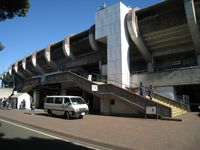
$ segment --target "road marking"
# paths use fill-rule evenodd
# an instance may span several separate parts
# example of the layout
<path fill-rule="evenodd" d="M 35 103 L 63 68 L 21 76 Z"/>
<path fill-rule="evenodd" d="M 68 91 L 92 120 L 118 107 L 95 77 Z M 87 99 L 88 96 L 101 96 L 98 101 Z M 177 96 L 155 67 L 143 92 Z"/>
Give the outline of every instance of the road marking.
<path fill-rule="evenodd" d="M 78 142 L 74 142 L 73 139 L 67 138 L 63 138 L 56 136 L 46 133 L 33 129 L 32 129 L 28 127 L 23 126 L 9 121 L 2 119 L 0 119 L 0 121 L 5 122 L 9 124 L 11 124 L 15 126 L 17 126 L 24 129 L 38 133 L 46 136 L 49 137 L 60 140 L 67 142 L 69 142 L 79 146 L 81 146 L 91 149 L 100 150 L 102 149 L 111 150 L 111 149 L 99 146 L 98 146 L 84 142 L 80 142 L 80 143 Z M 89 146 L 87 145 L 93 145 L 95 147 Z M 101 149 L 96 148 L 96 147 L 100 147 Z M 87 144 L 85 145 L 81 143 L 83 143 Z"/>

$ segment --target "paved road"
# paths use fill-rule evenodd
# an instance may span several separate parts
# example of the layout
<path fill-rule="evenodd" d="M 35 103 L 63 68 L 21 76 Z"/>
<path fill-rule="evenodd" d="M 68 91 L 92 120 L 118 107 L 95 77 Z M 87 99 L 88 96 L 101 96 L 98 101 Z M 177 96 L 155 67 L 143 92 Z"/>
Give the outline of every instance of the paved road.
<path fill-rule="evenodd" d="M 34 115 L 30 115 L 30 111 L 12 110 L 5 111 L 0 109 L 0 118 L 17 122 L 45 131 L 68 137 L 77 140 L 86 142 L 94 145 L 98 145 L 112 149 L 117 149 L 150 150 L 195 150 L 199 149 L 200 137 L 200 117 L 195 113 L 189 113 L 179 116 L 182 122 L 151 119 L 132 118 L 124 117 L 101 116 L 99 115 L 87 115 L 82 119 L 76 119 L 68 120 L 58 117 L 49 117 L 43 112 L 38 112 Z"/>
<path fill-rule="evenodd" d="M 34 150 L 38 149 L 42 149 L 55 150 L 59 148 L 59 150 L 64 150 L 68 149 L 73 150 L 90 150 L 91 148 L 80 145 L 77 143 L 72 143 L 65 139 L 62 139 L 53 135 L 52 135 L 27 127 L 8 121 L 7 121 L 0 119 L 1 124 L 0 129 L 0 146 L 5 148 L 6 149 L 12 149 L 12 150 L 17 148 L 18 149 L 34 149 Z"/>

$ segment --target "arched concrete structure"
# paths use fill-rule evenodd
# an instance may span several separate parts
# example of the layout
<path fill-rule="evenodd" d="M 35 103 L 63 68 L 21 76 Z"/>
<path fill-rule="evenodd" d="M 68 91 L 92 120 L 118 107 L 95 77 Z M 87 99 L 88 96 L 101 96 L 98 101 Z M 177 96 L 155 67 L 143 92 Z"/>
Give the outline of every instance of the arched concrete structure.
<path fill-rule="evenodd" d="M 154 71 L 153 64 L 153 59 L 151 54 L 145 45 L 140 34 L 138 26 L 137 21 L 136 11 L 140 9 L 137 8 L 133 8 L 135 9 L 131 9 L 127 15 L 126 20 L 128 31 L 131 38 L 134 43 L 143 57 L 146 62 L 148 63 L 147 68 L 149 72 L 153 72 Z"/>
<path fill-rule="evenodd" d="M 194 4 L 194 0 L 184 0 L 184 4 L 185 10 L 186 15 L 189 28 L 192 38 L 195 48 L 195 53 L 196 51 L 198 65 L 200 66 L 200 32 L 198 26 L 197 20 L 195 12 Z"/>
<path fill-rule="evenodd" d="M 72 35 L 68 35 L 68 37 L 67 35 L 63 41 L 63 51 L 66 57 L 72 59 L 76 58 L 74 56 L 70 50 L 70 41 L 69 40 Z"/>
<path fill-rule="evenodd" d="M 25 79 L 25 76 L 20 72 L 19 71 L 18 67 L 18 63 L 17 61 L 14 65 L 14 69 L 15 73 L 23 79 Z"/>
<path fill-rule="evenodd" d="M 22 61 L 22 67 L 30 76 L 34 76 L 34 75 L 26 66 L 26 59 L 25 57 Z"/>
<path fill-rule="evenodd" d="M 95 39 L 95 25 L 94 25 L 90 27 L 89 32 L 89 36 L 88 34 L 89 38 L 89 41 L 91 46 L 94 51 L 97 51 L 98 49 L 97 45 L 97 41 Z"/>
<path fill-rule="evenodd" d="M 45 50 L 45 58 L 47 63 L 50 64 L 51 67 L 55 69 L 55 71 L 58 71 L 59 70 L 55 62 L 52 61 L 51 56 L 51 51 L 50 47 L 51 49 L 51 44 L 49 44 Z"/>
<path fill-rule="evenodd" d="M 13 71 L 11 66 L 8 70 L 8 71 L 11 77 L 12 75 L 13 77 Z"/>
<path fill-rule="evenodd" d="M 31 61 L 33 65 L 36 69 L 37 70 L 42 74 L 46 73 L 44 71 L 37 62 L 37 58 L 36 55 L 37 57 L 37 52 L 33 54 L 32 53 L 31 60 Z"/>

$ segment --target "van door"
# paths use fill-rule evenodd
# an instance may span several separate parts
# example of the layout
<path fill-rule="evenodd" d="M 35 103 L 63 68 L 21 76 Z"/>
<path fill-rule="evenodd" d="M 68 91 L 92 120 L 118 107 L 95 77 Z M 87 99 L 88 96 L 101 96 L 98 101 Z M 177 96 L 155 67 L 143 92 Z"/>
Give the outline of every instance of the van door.
<path fill-rule="evenodd" d="M 71 104 L 71 102 L 69 98 L 65 97 L 64 100 L 64 109 L 63 107 L 64 111 L 68 111 L 68 112 L 72 111 Z"/>
<path fill-rule="evenodd" d="M 63 97 L 55 97 L 54 102 L 54 109 L 52 110 L 53 114 L 59 115 L 63 115 L 64 114 L 63 109 Z"/>

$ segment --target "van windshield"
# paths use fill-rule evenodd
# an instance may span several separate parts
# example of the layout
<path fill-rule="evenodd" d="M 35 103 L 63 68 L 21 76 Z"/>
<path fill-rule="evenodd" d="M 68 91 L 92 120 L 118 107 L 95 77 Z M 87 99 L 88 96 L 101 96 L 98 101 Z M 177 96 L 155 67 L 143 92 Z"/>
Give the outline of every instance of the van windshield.
<path fill-rule="evenodd" d="M 81 98 L 70 98 L 73 105 L 85 104 L 85 101 Z"/>

